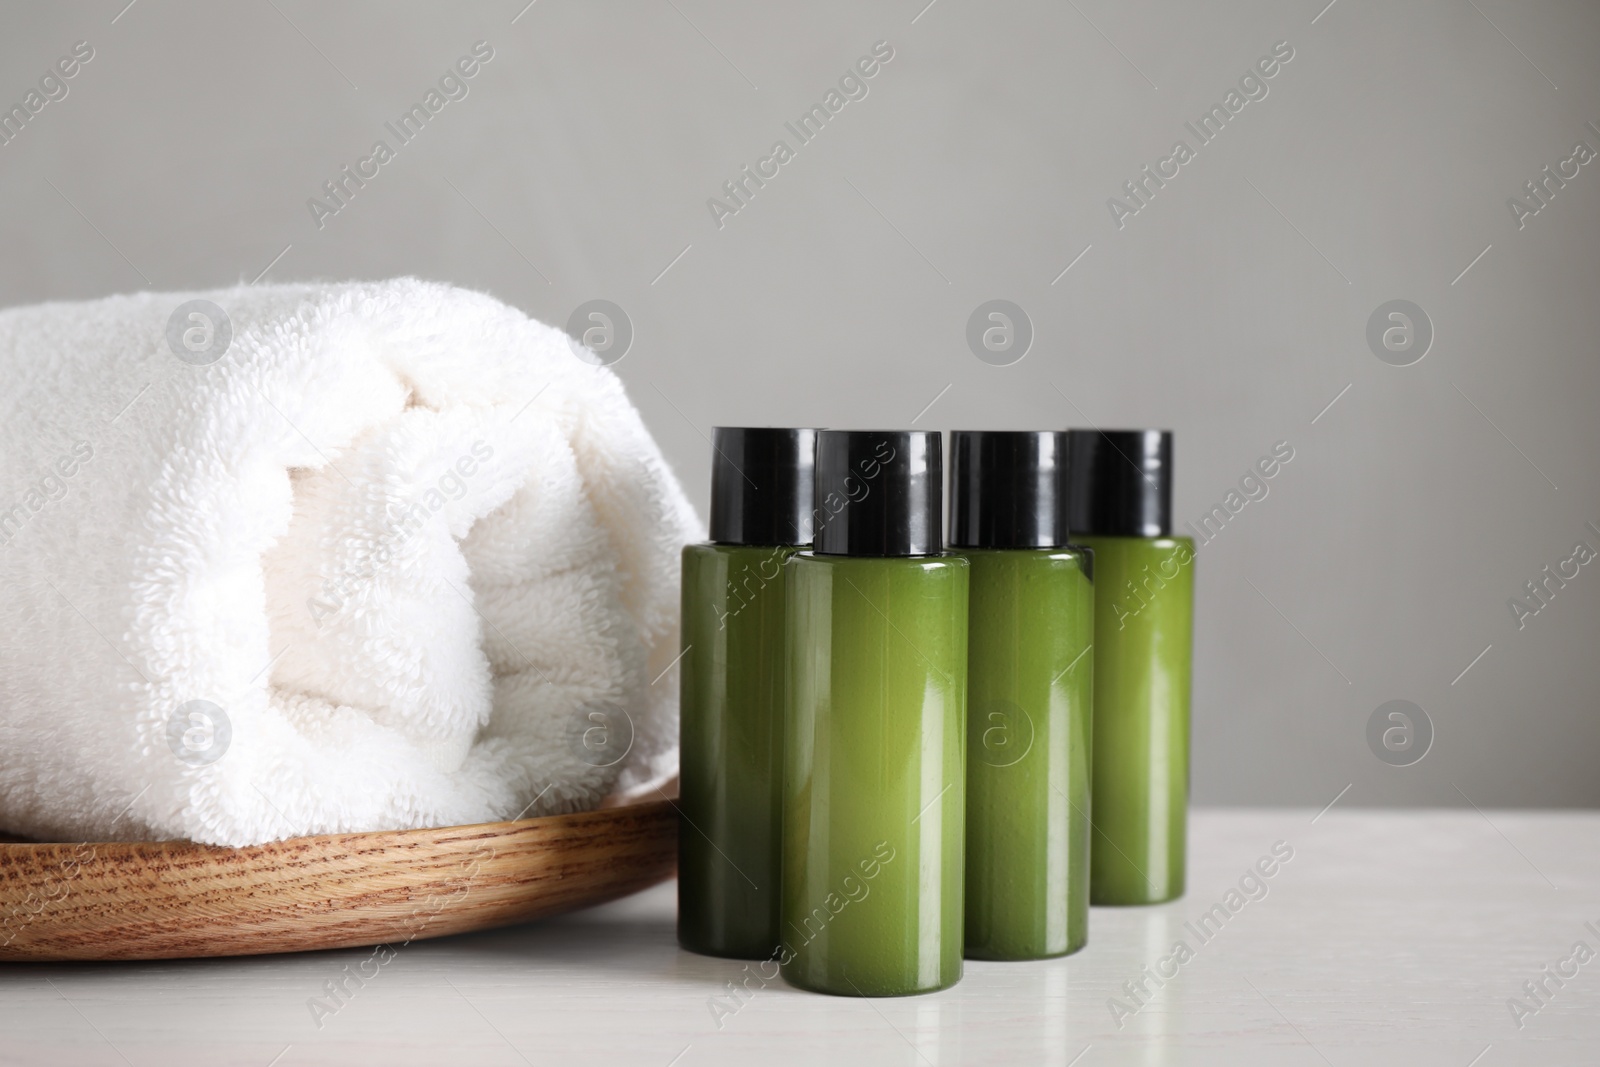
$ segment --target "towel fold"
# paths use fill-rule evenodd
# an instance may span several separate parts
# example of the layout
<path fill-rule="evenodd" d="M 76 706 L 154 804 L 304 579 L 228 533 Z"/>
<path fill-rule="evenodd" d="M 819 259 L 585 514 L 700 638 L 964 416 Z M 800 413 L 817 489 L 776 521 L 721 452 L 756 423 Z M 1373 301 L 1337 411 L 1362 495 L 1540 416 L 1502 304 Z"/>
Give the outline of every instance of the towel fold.
<path fill-rule="evenodd" d="M 577 357 L 565 335 L 481 294 L 407 279 L 362 285 L 244 287 L 207 293 L 134 295 L 0 311 L 0 732 L 0 829 L 49 840 L 178 838 L 235 846 L 306 834 L 447 825 L 590 808 L 615 787 L 652 778 L 676 761 L 676 686 L 666 672 L 677 655 L 678 549 L 697 535 L 697 518 L 613 372 Z"/>

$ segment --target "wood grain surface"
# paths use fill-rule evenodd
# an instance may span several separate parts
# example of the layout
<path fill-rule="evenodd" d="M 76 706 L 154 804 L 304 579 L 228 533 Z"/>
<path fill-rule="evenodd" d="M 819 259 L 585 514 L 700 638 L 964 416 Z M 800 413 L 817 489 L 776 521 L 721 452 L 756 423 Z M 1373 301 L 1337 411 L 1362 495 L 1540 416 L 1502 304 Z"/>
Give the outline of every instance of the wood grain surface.
<path fill-rule="evenodd" d="M 0 961 L 114 960 L 246 955 L 410 942 L 549 916 L 624 896 L 670 877 L 676 860 L 677 815 L 670 799 L 659 799 L 575 814 L 445 828 L 303 837 L 247 848 L 220 848 L 184 842 L 0 843 Z"/>

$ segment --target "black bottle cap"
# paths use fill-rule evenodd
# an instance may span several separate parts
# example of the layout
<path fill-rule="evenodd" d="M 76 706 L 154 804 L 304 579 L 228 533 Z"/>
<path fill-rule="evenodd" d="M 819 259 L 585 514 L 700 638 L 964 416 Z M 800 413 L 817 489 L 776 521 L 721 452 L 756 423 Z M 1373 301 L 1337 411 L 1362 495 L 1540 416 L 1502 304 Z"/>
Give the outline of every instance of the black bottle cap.
<path fill-rule="evenodd" d="M 1062 547 L 1068 543 L 1067 494 L 1068 434 L 1064 431 L 956 431 L 952 433 L 950 496 L 951 517 L 949 541 L 952 547 L 971 548 L 1019 549 Z"/>
<path fill-rule="evenodd" d="M 822 430 L 817 433 L 815 509 L 815 551 L 821 554 L 882 557 L 937 555 L 943 551 L 942 438 L 937 431 L 857 431 Z"/>
<path fill-rule="evenodd" d="M 1069 528 L 1074 535 L 1095 536 L 1170 537 L 1173 451 L 1172 432 L 1161 430 L 1074 430 L 1069 431 Z"/>
<path fill-rule="evenodd" d="M 816 431 L 810 429 L 713 427 L 710 538 L 714 543 L 747 545 L 807 545 L 811 543 L 814 458 Z"/>

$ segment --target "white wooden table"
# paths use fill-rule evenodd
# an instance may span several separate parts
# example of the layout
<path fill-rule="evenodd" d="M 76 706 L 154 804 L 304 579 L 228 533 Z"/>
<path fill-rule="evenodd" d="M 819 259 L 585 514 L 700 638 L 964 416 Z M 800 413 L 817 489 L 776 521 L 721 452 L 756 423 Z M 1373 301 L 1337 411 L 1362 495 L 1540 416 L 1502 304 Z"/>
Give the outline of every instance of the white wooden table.
<path fill-rule="evenodd" d="M 407 946 L 379 966 L 370 950 L 245 959 L 104 965 L 7 966 L 0 970 L 0 1063 L 175 1065 L 429 1064 L 779 1065 L 1122 1064 L 1441 1066 L 1600 1064 L 1600 959 L 1567 963 L 1579 941 L 1600 955 L 1600 813 L 1334 810 L 1323 815 L 1297 810 L 1200 811 L 1192 821 L 1190 894 L 1176 904 L 1146 909 L 1095 909 L 1088 948 L 1064 960 L 1022 964 L 969 963 L 962 983 L 942 995 L 868 1002 L 799 993 L 775 981 L 733 1001 L 726 986 L 747 976 L 742 964 L 684 954 L 675 945 L 673 885 L 562 920 Z M 1192 929 L 1279 840 L 1293 855 L 1227 920 Z M 1146 967 L 1173 975 L 1137 998 L 1125 991 Z M 347 994 L 332 1012 L 310 1006 L 342 978 Z M 1543 1003 L 1528 997 L 1523 983 L 1544 978 Z M 1515 996 L 1529 1007 L 1520 1027 L 1507 1001 Z M 1171 955 L 1179 939 L 1191 948 L 1186 962 Z"/>

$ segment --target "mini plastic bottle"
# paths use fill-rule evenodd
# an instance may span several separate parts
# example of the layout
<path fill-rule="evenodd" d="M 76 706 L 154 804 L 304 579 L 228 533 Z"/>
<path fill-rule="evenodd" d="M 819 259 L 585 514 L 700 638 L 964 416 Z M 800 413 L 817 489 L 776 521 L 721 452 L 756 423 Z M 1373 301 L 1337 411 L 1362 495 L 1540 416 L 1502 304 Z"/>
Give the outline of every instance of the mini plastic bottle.
<path fill-rule="evenodd" d="M 1171 536 L 1172 434 L 1163 430 L 1072 430 L 1070 439 L 1069 524 L 1074 538 L 1094 550 L 1096 586 L 1090 900 L 1095 905 L 1154 904 L 1178 898 L 1185 890 L 1194 560 L 1193 540 Z"/>
<path fill-rule="evenodd" d="M 686 949 L 708 955 L 749 959 L 770 959 L 780 942 L 778 912 L 780 873 L 779 829 L 781 793 L 785 600 L 784 561 L 811 537 L 814 430 L 805 429 L 730 428 L 714 427 L 710 543 L 685 547 L 682 557 L 680 724 L 679 943 Z"/>
<path fill-rule="evenodd" d="M 893 996 L 938 990 L 956 983 L 962 972 L 968 563 L 943 553 L 941 436 L 924 432 L 822 431 L 818 432 L 815 547 L 787 561 L 788 661 L 781 969 L 786 980 L 801 988 L 840 995 Z"/>
<path fill-rule="evenodd" d="M 1067 543 L 1067 433 L 956 431 L 952 436 L 950 546 L 970 562 L 965 943 L 968 959 L 1021 960 L 1065 955 L 1084 946 L 1088 933 L 1090 769 L 1092 707 L 1094 596 L 1090 551 Z"/>

